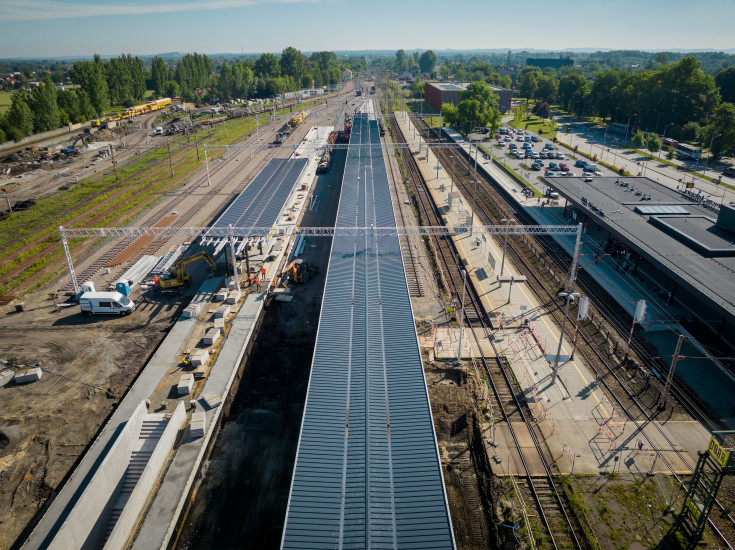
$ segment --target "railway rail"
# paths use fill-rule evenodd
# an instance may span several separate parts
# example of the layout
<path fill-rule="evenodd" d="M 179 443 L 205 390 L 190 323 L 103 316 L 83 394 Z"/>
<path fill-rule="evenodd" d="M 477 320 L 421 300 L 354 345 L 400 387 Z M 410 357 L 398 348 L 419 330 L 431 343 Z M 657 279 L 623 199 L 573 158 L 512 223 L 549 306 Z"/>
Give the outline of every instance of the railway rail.
<path fill-rule="evenodd" d="M 632 420 L 644 418 L 647 425 L 655 429 L 667 446 L 666 451 L 673 451 L 686 467 L 693 470 L 693 466 L 655 421 L 657 415 L 642 403 L 640 399 L 619 374 L 619 370 L 594 342 L 590 335 L 580 326 L 577 338 L 577 353 L 581 354 L 615 400 Z M 508 218 L 511 212 L 521 221 L 534 223 L 526 214 L 512 207 L 494 188 L 493 183 L 488 181 L 478 173 L 474 180 L 482 183 L 476 194 L 468 176 L 474 172 L 473 161 L 464 155 L 458 155 L 464 170 L 455 173 L 455 180 L 465 196 L 476 199 L 476 214 L 483 223 L 497 223 L 498 216 L 492 214 L 487 204 L 488 195 L 492 193 L 493 206 L 505 212 Z M 543 281 L 528 259 L 528 251 L 522 249 L 532 237 L 525 236 L 521 239 L 513 237 L 508 239 L 507 247 L 509 256 L 527 279 L 534 292 L 558 324 L 562 324 L 562 309 L 557 301 L 557 297 Z M 722 531 L 726 529 L 735 532 L 735 520 L 724 505 L 716 499 L 715 505 L 719 513 L 714 516 L 718 520 L 709 519 L 709 526 L 722 543 L 732 550 L 733 546 Z M 703 412 L 696 402 L 689 397 L 689 393 L 677 383 L 672 394 L 692 416 L 701 420 L 711 429 L 722 429 L 712 418 L 702 416 Z M 661 448 L 656 446 L 648 435 L 641 429 L 641 435 L 649 447 L 659 454 L 659 458 L 677 482 L 683 486 L 684 481 L 660 452 Z M 424 138 L 433 140 L 432 131 L 424 122 L 412 118 Z M 450 160 L 446 149 L 433 149 L 447 170 Z M 560 254 L 549 254 L 555 260 L 557 269 L 563 273 L 566 267 L 559 260 Z M 599 298 L 599 292 L 580 283 L 585 292 Z M 543 249 L 549 245 L 542 239 L 537 239 Z M 631 409 L 637 410 L 639 414 L 632 414 Z M 597 300 L 604 304 L 606 300 Z M 718 528 L 717 522 L 722 522 Z"/>
<path fill-rule="evenodd" d="M 533 421 L 528 407 L 507 363 L 496 351 L 496 358 L 490 361 L 481 355 L 479 362 L 492 390 L 494 400 L 493 409 L 500 412 L 502 419 L 506 422 L 524 470 L 522 490 L 535 504 L 538 516 L 545 528 L 553 548 L 586 548 L 585 539 L 580 540 L 577 534 L 581 529 L 578 520 L 564 503 L 563 493 L 557 486 L 549 459 L 542 447 L 537 427 Z M 463 289 L 463 277 L 461 273 L 461 261 L 450 238 L 431 237 L 430 244 L 448 290 L 454 298 L 460 296 Z M 404 165 L 409 174 L 421 220 L 424 225 L 442 225 L 442 221 L 428 191 L 415 159 L 409 150 L 403 154 Z M 471 283 L 467 281 L 467 295 L 469 299 L 465 307 L 466 313 L 459 316 L 469 328 L 469 332 L 479 350 L 479 338 L 476 331 L 490 336 L 491 326 Z M 514 421 L 525 423 L 545 472 L 545 476 L 537 477 L 533 475 L 521 449 Z M 393 118 L 391 124 L 395 136 L 403 136 L 399 127 Z"/>

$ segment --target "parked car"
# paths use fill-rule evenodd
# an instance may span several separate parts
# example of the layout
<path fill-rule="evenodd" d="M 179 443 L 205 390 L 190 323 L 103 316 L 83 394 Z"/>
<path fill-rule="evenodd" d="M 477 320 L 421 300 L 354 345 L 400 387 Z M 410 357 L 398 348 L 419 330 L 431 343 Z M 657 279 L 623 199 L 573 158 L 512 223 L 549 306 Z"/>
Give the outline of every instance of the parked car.
<path fill-rule="evenodd" d="M 509 142 L 513 140 L 511 138 L 510 136 L 506 136 L 504 139 L 505 142 Z"/>
<path fill-rule="evenodd" d="M 524 136 L 525 141 L 527 142 L 531 142 L 532 140 L 530 136 L 526 135 L 527 136 Z"/>
<path fill-rule="evenodd" d="M 547 170 L 545 176 L 548 177 L 556 177 L 556 176 L 555 172 Z"/>
<path fill-rule="evenodd" d="M 564 154 L 560 152 L 556 152 L 555 157 L 558 160 L 565 160 L 565 156 Z"/>
<path fill-rule="evenodd" d="M 559 170 L 566 172 L 568 172 L 570 169 L 568 165 L 564 163 L 560 163 L 559 166 Z"/>
<path fill-rule="evenodd" d="M 586 165 L 586 161 L 580 159 L 575 162 L 575 167 L 577 167 L 584 168 Z"/>
<path fill-rule="evenodd" d="M 593 173 L 594 175 L 594 176 L 598 177 L 602 177 L 604 176 L 602 172 L 598 171 L 597 171 Z"/>
<path fill-rule="evenodd" d="M 550 143 L 546 143 L 544 146 L 545 149 L 550 150 L 554 150 L 554 145 Z"/>
<path fill-rule="evenodd" d="M 541 165 L 537 163 L 533 163 L 531 167 L 531 169 L 535 171 L 539 171 L 541 169 Z"/>
<path fill-rule="evenodd" d="M 525 158 L 525 156 L 523 153 L 516 151 L 514 154 L 516 159 L 521 160 Z"/>
<path fill-rule="evenodd" d="M 521 135 L 524 134 L 524 130 L 523 129 L 519 129 L 518 128 L 517 133 Z"/>
<path fill-rule="evenodd" d="M 539 154 L 540 158 L 543 159 L 547 159 L 548 157 L 546 151 L 541 151 Z"/>
<path fill-rule="evenodd" d="M 538 136 L 535 136 L 535 135 L 531 137 L 532 141 L 535 142 L 539 142 L 539 140 Z"/>
<path fill-rule="evenodd" d="M 523 146 L 523 148 L 528 150 L 532 149 L 532 147 L 531 143 L 524 143 Z"/>
<path fill-rule="evenodd" d="M 517 148 L 516 144 L 512 143 L 509 143 L 508 145 L 509 149 L 513 150 L 517 149 Z"/>
<path fill-rule="evenodd" d="M 539 153 L 537 152 L 532 152 L 531 156 L 535 159 L 539 159 L 540 157 Z"/>
<path fill-rule="evenodd" d="M 546 196 L 551 199 L 559 199 L 559 195 L 558 192 L 553 189 L 549 188 L 547 188 L 546 192 Z"/>
<path fill-rule="evenodd" d="M 549 168 L 552 169 L 558 169 L 558 167 L 557 163 L 553 162 L 550 162 L 549 164 Z"/>

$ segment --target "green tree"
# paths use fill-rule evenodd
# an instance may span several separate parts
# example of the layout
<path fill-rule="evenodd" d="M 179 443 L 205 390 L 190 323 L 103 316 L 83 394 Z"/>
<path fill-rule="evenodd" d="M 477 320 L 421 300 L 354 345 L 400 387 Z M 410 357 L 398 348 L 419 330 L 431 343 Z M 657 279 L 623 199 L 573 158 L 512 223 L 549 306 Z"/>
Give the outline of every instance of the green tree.
<path fill-rule="evenodd" d="M 665 148 L 666 152 L 666 157 L 669 161 L 670 160 L 674 159 L 676 155 L 676 150 L 673 146 L 668 146 Z"/>
<path fill-rule="evenodd" d="M 281 72 L 280 64 L 278 59 L 274 54 L 268 53 L 263 53 L 256 61 L 254 67 L 254 74 L 260 78 L 274 78 L 280 76 Z"/>
<path fill-rule="evenodd" d="M 92 105 L 98 116 L 102 115 L 110 107 L 109 93 L 106 80 L 104 66 L 97 54 L 94 62 L 84 61 L 77 62 L 70 68 L 69 73 L 73 83 L 78 85 L 87 93 Z"/>
<path fill-rule="evenodd" d="M 715 76 L 715 82 L 719 89 L 722 101 L 730 103 L 735 103 L 735 65 L 732 65 L 718 72 Z"/>
<path fill-rule="evenodd" d="M 539 101 L 534 105 L 533 114 L 539 117 L 544 118 L 549 118 L 551 113 L 549 103 L 545 101 Z"/>
<path fill-rule="evenodd" d="M 544 75 L 537 79 L 537 87 L 533 98 L 548 102 L 553 102 L 556 98 L 558 86 L 557 80 L 553 77 Z"/>
<path fill-rule="evenodd" d="M 534 97 L 538 88 L 538 81 L 539 73 L 535 71 L 527 71 L 521 78 L 519 90 L 522 97 L 526 98 L 527 102 Z"/>
<path fill-rule="evenodd" d="M 394 67 L 395 71 L 400 73 L 408 70 L 410 66 L 409 57 L 403 49 L 399 49 L 395 55 L 396 58 L 394 63 Z"/>
<path fill-rule="evenodd" d="M 165 92 L 166 96 L 173 98 L 174 97 L 182 95 L 181 89 L 178 83 L 174 80 L 170 80 L 166 83 Z"/>
<path fill-rule="evenodd" d="M 290 46 L 285 49 L 282 52 L 280 60 L 281 74 L 284 76 L 290 76 L 298 83 L 303 75 L 304 75 L 306 66 L 306 59 L 300 51 L 293 47 Z"/>
<path fill-rule="evenodd" d="M 513 113 L 513 120 L 516 127 L 520 127 L 523 121 L 523 117 L 524 117 L 526 113 L 526 109 L 525 105 L 519 104 L 514 108 Z"/>
<path fill-rule="evenodd" d="M 157 56 L 153 58 L 151 70 L 154 91 L 159 95 L 163 95 L 166 90 L 167 84 L 169 80 L 169 71 L 163 59 Z"/>
<path fill-rule="evenodd" d="M 36 133 L 39 133 L 57 129 L 60 125 L 60 118 L 55 87 L 48 75 L 45 82 L 36 87 L 32 94 L 30 103 L 34 116 L 34 129 Z"/>
<path fill-rule="evenodd" d="M 430 74 L 433 73 L 437 60 L 437 56 L 432 50 L 428 50 L 423 52 L 419 58 L 419 67 L 422 73 Z"/>
<path fill-rule="evenodd" d="M 587 82 L 585 78 L 579 74 L 570 74 L 561 77 L 558 84 L 558 89 L 557 98 L 559 102 L 565 110 L 570 110 L 573 105 L 573 101 L 577 98 L 586 96 L 587 90 Z"/>
<path fill-rule="evenodd" d="M 457 106 L 450 103 L 443 103 L 441 111 L 443 121 L 451 125 L 456 125 L 458 121 L 458 111 Z"/>
<path fill-rule="evenodd" d="M 649 135 L 646 140 L 646 148 L 653 153 L 655 153 L 661 150 L 663 144 L 662 139 L 659 135 L 654 133 Z"/>
<path fill-rule="evenodd" d="M 646 141 L 646 137 L 641 130 L 637 130 L 635 134 L 632 137 L 632 141 L 633 145 L 637 148 L 641 149 Z"/>
<path fill-rule="evenodd" d="M 716 158 L 719 158 L 723 151 L 735 147 L 735 104 L 729 103 L 723 103 L 715 110 L 712 123 L 706 126 L 702 130 L 702 137 L 707 145 L 712 144 L 710 154 Z"/>
<path fill-rule="evenodd" d="M 457 123 L 466 133 L 474 126 L 490 127 L 494 133 L 499 128 L 500 122 L 500 114 L 498 108 L 498 103 L 497 96 L 484 81 L 478 81 L 470 84 L 465 91 L 460 92 L 459 97 L 460 101 L 458 105 Z"/>
<path fill-rule="evenodd" d="M 28 94 L 19 91 L 12 94 L 11 99 L 11 105 L 4 118 L 4 121 L 6 125 L 5 130 L 8 137 L 17 142 L 33 133 L 34 121 L 33 113 L 30 108 Z"/>
<path fill-rule="evenodd" d="M 316 67 L 320 70 L 325 70 L 338 65 L 337 55 L 332 51 L 321 51 L 319 52 L 314 52 L 310 57 L 310 62 Z"/>

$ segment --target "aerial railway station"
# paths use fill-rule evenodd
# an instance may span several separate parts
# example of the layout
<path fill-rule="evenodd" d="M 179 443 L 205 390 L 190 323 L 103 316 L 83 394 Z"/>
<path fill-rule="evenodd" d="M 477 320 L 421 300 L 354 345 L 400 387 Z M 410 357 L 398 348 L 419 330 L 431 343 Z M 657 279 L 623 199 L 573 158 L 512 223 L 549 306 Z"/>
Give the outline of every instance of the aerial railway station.
<path fill-rule="evenodd" d="M 669 496 L 667 480 L 683 488 L 698 467 L 697 452 L 707 448 L 710 429 L 680 412 L 669 423 L 626 388 L 620 365 L 573 325 L 570 309 L 581 297 L 575 276 L 588 262 L 580 259 L 582 235 L 601 234 L 623 268 L 659 283 L 667 301 L 708 323 L 712 334 L 727 339 L 732 320 L 731 208 L 711 209 L 676 193 L 644 189 L 645 181 L 630 181 L 649 201 L 612 179 L 549 181 L 567 201 L 565 223 L 525 225 L 497 216 L 488 205 L 493 173 L 481 182 L 468 154 L 466 162 L 444 155 L 462 148 L 458 142 L 431 147 L 418 117 L 382 112 L 372 96 L 333 105 L 333 126 L 308 127 L 320 118 L 299 112 L 298 131 L 282 136 L 278 120 L 268 130 L 276 142 L 272 150 L 251 143 L 211 171 L 231 169 L 238 189 L 201 225 L 110 229 L 106 234 L 132 240 L 137 236 L 176 240 L 181 260 L 168 257 L 168 277 L 175 277 L 175 266 L 203 252 L 214 261 L 208 272 L 194 270 L 168 299 L 181 302 L 174 323 L 82 457 L 27 533 L 22 548 L 192 548 L 210 506 L 215 516 L 228 508 L 245 523 L 263 521 L 252 544 L 289 549 L 328 548 L 482 548 L 544 533 L 545 548 L 586 548 L 591 525 L 576 511 L 560 478 L 621 474 Z M 559 239 L 572 253 L 554 266 L 563 294 L 535 274 L 522 246 L 541 257 L 538 235 Z M 268 365 L 264 383 L 250 375 L 260 347 L 273 354 L 296 344 L 302 334 L 312 334 L 314 352 Z M 247 441 L 237 452 L 257 458 L 226 473 L 227 426 L 241 425 Z M 163 290 L 141 276 L 131 296 L 139 304 L 130 319 L 151 307 L 143 294 Z M 297 433 L 281 448 L 283 418 L 298 417 Z M 716 503 L 693 486 L 687 510 Z M 214 518 L 215 533 L 239 535 L 237 522 Z M 302 376 L 304 393 L 278 401 L 286 386 Z M 239 502 L 254 503 L 270 486 L 278 498 L 243 510 Z M 312 326 L 291 341 L 279 324 Z M 91 228 L 70 228 L 62 237 L 101 236 Z M 260 460 L 261 449 L 276 441 L 278 460 Z M 730 451 L 731 437 L 717 438 L 718 461 Z M 243 406 L 240 392 L 257 383 L 257 398 Z M 256 149 L 261 156 L 248 178 L 242 168 Z M 682 498 L 666 505 L 683 507 Z"/>

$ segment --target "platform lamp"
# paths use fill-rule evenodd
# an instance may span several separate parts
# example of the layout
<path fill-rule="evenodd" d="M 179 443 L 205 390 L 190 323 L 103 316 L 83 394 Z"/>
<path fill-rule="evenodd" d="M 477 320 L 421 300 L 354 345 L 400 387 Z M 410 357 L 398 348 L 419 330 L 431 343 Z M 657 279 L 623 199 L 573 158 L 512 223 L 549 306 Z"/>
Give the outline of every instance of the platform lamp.
<path fill-rule="evenodd" d="M 567 293 L 569 292 L 563 292 L 558 294 L 559 296 L 566 299 L 566 303 L 563 321 L 557 350 L 552 371 L 552 385 L 555 384 L 558 374 L 558 367 L 566 322 L 567 322 L 568 314 L 570 303 L 580 296 L 580 294 L 575 292 Z"/>
<path fill-rule="evenodd" d="M 723 134 L 713 134 L 708 148 L 709 152 L 709 156 L 705 164 L 705 166 L 703 170 L 702 177 L 704 177 L 706 173 L 706 171 L 708 167 L 708 162 L 711 157 L 712 157 L 712 153 L 711 151 L 714 139 L 719 137 Z"/>
<path fill-rule="evenodd" d="M 625 144 L 627 144 L 628 136 L 628 132 L 630 128 L 630 122 L 633 117 L 637 116 L 637 112 L 636 114 L 633 114 L 629 117 L 628 122 L 626 126 L 625 140 Z"/>
<path fill-rule="evenodd" d="M 662 146 L 659 152 L 659 159 L 661 156 L 661 152 L 665 144 L 663 141 L 665 139 L 667 128 L 676 123 L 672 122 L 665 126 L 662 138 Z"/>
<path fill-rule="evenodd" d="M 502 276 L 504 272 L 504 264 L 506 253 L 508 234 L 508 228 L 506 227 L 504 234 L 504 238 L 503 253 L 501 263 L 501 270 L 500 275 Z M 516 221 L 515 219 L 506 219 L 504 218 L 500 220 L 502 224 L 507 224 L 508 226 Z"/>

